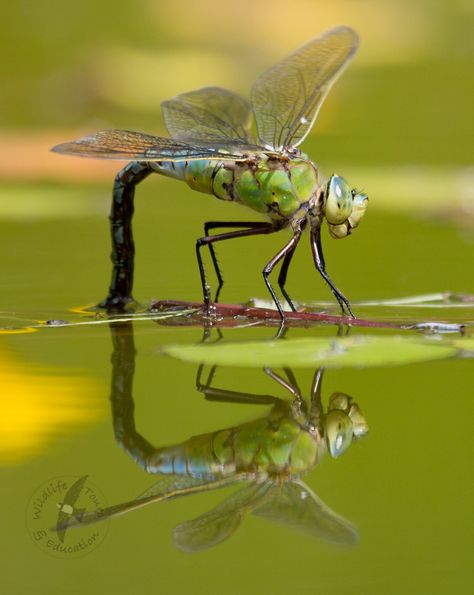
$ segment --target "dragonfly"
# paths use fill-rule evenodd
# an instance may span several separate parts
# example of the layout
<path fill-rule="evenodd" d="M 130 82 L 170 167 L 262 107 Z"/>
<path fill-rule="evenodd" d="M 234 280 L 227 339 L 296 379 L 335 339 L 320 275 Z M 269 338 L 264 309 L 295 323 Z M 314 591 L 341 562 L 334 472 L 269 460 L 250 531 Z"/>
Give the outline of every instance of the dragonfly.
<path fill-rule="evenodd" d="M 270 274 L 280 262 L 278 285 L 290 309 L 297 310 L 285 287 L 290 263 L 304 230 L 309 228 L 312 254 L 315 266 L 335 297 L 344 315 L 355 317 L 348 300 L 332 281 L 326 270 L 321 237 L 322 221 L 326 220 L 330 236 L 337 239 L 348 237 L 359 224 L 367 208 L 368 196 L 352 188 L 344 178 L 336 174 L 324 179 L 316 164 L 298 148 L 312 128 L 326 95 L 357 50 L 359 37 L 351 27 L 338 26 L 311 40 L 258 77 L 252 87 L 250 101 L 231 91 L 218 87 L 206 87 L 179 95 L 160 104 L 170 139 L 127 130 L 106 130 L 52 147 L 53 152 L 82 157 L 123 160 L 130 162 L 116 174 L 110 215 L 112 246 L 112 277 L 107 297 L 98 305 L 110 311 L 121 311 L 133 304 L 134 241 L 131 228 L 136 185 L 153 172 L 185 182 L 190 188 L 225 201 L 238 203 L 262 215 L 263 221 L 209 221 L 204 224 L 204 236 L 196 240 L 196 252 L 205 308 L 208 313 L 212 310 L 211 290 L 206 275 L 201 250 L 207 245 L 218 282 L 214 302 L 218 300 L 224 282 L 213 245 L 224 240 L 268 234 L 287 229 L 292 237 L 263 267 L 263 278 L 283 322 L 285 311 L 270 280 Z"/>
<path fill-rule="evenodd" d="M 354 440 L 363 437 L 368 431 L 367 423 L 357 403 L 348 394 L 337 392 L 332 394 L 325 412 L 321 399 L 323 368 L 316 370 L 313 378 L 310 403 L 303 398 L 292 371 L 285 368 L 286 379 L 267 367 L 264 372 L 291 394 L 292 401 L 268 395 L 252 394 L 216 388 L 212 384 L 215 367 L 211 371 L 206 382 L 201 382 L 203 364 L 198 369 L 197 388 L 208 400 L 215 401 L 271 405 L 269 415 L 240 425 L 192 437 L 176 445 L 155 448 L 136 432 L 132 409 L 124 398 L 122 382 L 118 384 L 117 402 L 112 394 L 115 430 L 118 441 L 144 470 L 160 477 L 157 482 L 135 499 L 99 510 L 87 512 L 79 518 L 69 517 L 67 526 L 81 526 L 119 516 L 153 503 L 236 485 L 243 486 L 211 511 L 175 527 L 173 537 L 175 546 L 183 551 L 196 552 L 217 545 L 231 536 L 247 515 L 251 513 L 291 527 L 308 535 L 334 543 L 349 544 L 357 541 L 357 531 L 351 524 L 330 509 L 300 477 L 317 465 L 327 450 L 334 458 L 343 454 Z"/>

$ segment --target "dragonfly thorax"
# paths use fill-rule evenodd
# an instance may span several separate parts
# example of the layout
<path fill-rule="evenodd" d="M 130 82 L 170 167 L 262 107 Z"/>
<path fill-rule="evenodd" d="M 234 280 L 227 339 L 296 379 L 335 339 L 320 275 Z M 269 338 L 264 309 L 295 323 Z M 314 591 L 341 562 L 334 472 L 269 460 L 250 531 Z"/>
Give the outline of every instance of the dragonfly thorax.
<path fill-rule="evenodd" d="M 245 157 L 237 161 L 196 160 L 167 162 L 155 162 L 150 164 L 153 170 L 164 175 L 184 180 L 192 189 L 213 195 L 222 200 L 233 201 L 265 215 L 278 225 L 284 226 L 297 219 L 306 219 L 309 201 L 314 198 L 320 186 L 317 168 L 310 160 L 299 154 L 291 155 L 262 152 Z"/>

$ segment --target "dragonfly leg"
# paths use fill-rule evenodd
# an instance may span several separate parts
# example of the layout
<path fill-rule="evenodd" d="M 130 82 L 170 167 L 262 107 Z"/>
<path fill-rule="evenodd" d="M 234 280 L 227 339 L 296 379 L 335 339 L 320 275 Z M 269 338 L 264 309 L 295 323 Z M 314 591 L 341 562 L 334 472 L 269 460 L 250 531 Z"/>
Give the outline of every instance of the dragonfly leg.
<path fill-rule="evenodd" d="M 259 228 L 268 229 L 268 222 L 234 222 L 212 221 L 207 221 L 204 226 L 205 236 L 209 237 L 210 230 L 218 228 L 240 228 L 255 229 Z M 214 268 L 218 281 L 218 285 L 213 302 L 217 303 L 224 281 L 220 269 L 214 247 L 212 243 L 209 243 L 208 246 Z"/>
<path fill-rule="evenodd" d="M 269 367 L 265 367 L 264 371 L 268 376 L 274 380 L 289 392 L 294 398 L 296 402 L 301 403 L 303 399 L 295 377 L 292 371 L 288 368 L 283 368 L 288 377 L 288 382 Z"/>
<path fill-rule="evenodd" d="M 319 228 L 311 231 L 311 244 L 314 261 L 317 269 L 330 288 L 337 300 L 344 316 L 346 313 L 346 308 L 349 315 L 353 318 L 355 318 L 348 300 L 334 284 L 326 272 L 325 267 L 325 263 L 322 248 L 320 232 Z"/>
<path fill-rule="evenodd" d="M 204 301 L 205 306 L 209 309 L 211 302 L 211 297 L 210 288 L 207 282 L 204 266 L 201 254 L 201 247 L 207 245 L 211 247 L 213 243 L 230 239 L 271 233 L 277 231 L 272 224 L 268 222 L 251 222 L 243 224 L 248 228 L 215 235 L 201 237 L 196 242 L 196 254 L 198 262 Z M 219 227 L 242 227 L 242 222 L 232 222 L 224 223 L 220 222 Z M 213 261 L 215 268 L 217 263 L 214 252 L 214 257 Z"/>
<path fill-rule="evenodd" d="M 311 391 L 311 402 L 309 420 L 315 427 L 322 431 L 323 417 L 323 410 L 321 394 L 322 392 L 322 385 L 324 370 L 322 367 L 317 369 L 314 374 Z"/>
<path fill-rule="evenodd" d="M 112 277 L 107 297 L 97 305 L 110 311 L 123 311 L 127 305 L 134 302 L 132 295 L 134 266 L 134 244 L 132 232 L 132 220 L 134 209 L 135 186 L 152 172 L 148 164 L 143 162 L 131 162 L 120 171 L 115 178 L 111 211 L 109 219 L 110 223 L 112 246 L 111 260 L 113 264 Z"/>
<path fill-rule="evenodd" d="M 302 231 L 297 230 L 288 243 L 268 262 L 263 271 L 263 275 L 266 285 L 270 292 L 281 317 L 282 321 L 284 321 L 285 317 L 283 309 L 269 280 L 269 276 L 278 262 L 283 258 L 287 257 L 288 253 L 293 253 L 300 239 Z"/>
<path fill-rule="evenodd" d="M 290 297 L 285 288 L 285 285 L 287 278 L 288 269 L 295 251 L 296 245 L 298 244 L 295 244 L 292 249 L 285 255 L 280 271 L 278 279 L 278 283 L 281 291 L 292 311 L 296 313 L 296 309 Z"/>
<path fill-rule="evenodd" d="M 293 396 L 292 409 L 294 416 L 298 417 L 304 414 L 305 407 L 304 401 L 293 371 L 289 368 L 285 366 L 284 370 L 288 378 L 288 382 L 268 367 L 267 366 L 264 370 L 266 374 L 276 381 L 289 392 Z"/>
<path fill-rule="evenodd" d="M 217 366 L 213 366 L 210 371 L 206 382 L 202 383 L 202 375 L 205 364 L 200 364 L 196 378 L 196 390 L 204 395 L 206 400 L 213 401 L 249 404 L 260 404 L 267 405 L 279 403 L 282 400 L 271 395 L 237 391 L 219 388 L 211 386 Z"/>

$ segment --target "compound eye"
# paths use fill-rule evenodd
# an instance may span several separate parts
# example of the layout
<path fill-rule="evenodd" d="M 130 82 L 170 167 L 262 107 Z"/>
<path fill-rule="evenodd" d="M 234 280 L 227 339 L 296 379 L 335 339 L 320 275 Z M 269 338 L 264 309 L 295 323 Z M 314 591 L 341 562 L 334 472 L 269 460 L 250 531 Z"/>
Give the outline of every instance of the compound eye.
<path fill-rule="evenodd" d="M 325 207 L 325 216 L 329 224 L 336 225 L 342 224 L 351 216 L 353 196 L 351 190 L 347 182 L 341 177 L 334 174 L 330 179 L 328 186 Z"/>
<path fill-rule="evenodd" d="M 326 417 L 326 438 L 329 451 L 332 457 L 336 458 L 345 452 L 351 443 L 353 438 L 353 428 L 351 420 L 345 412 L 338 410 L 333 410 L 328 413 Z"/>
<path fill-rule="evenodd" d="M 352 208 L 352 212 L 349 218 L 349 223 L 352 229 L 358 226 L 360 222 L 364 215 L 368 205 L 368 196 L 364 194 L 355 194 Z"/>

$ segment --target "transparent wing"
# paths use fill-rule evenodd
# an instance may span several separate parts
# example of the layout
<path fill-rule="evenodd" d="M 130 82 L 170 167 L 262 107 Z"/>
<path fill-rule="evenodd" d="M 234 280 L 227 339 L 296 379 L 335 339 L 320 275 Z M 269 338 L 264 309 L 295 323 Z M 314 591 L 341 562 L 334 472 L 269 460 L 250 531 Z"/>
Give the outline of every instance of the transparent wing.
<path fill-rule="evenodd" d="M 220 488 L 231 484 L 242 479 L 239 475 L 226 478 L 196 478 L 188 476 L 174 475 L 164 475 L 155 483 L 143 493 L 134 499 L 129 501 L 93 511 L 85 512 L 80 519 L 69 517 L 64 524 L 58 525 L 58 529 L 81 526 L 91 524 L 125 514 L 143 507 L 150 504 L 178 497 Z"/>
<path fill-rule="evenodd" d="M 325 97 L 331 87 L 357 49 L 358 43 L 358 36 L 351 28 L 342 26 L 330 30 L 312 40 L 279 63 L 264 72 L 255 82 L 252 89 L 251 101 L 257 124 L 259 142 L 272 149 L 281 151 L 286 148 L 298 146 L 304 139 L 312 127 Z"/>
<path fill-rule="evenodd" d="M 213 142 L 200 140 L 182 142 L 172 139 L 154 136 L 132 131 L 118 130 L 104 130 L 92 135 L 84 137 L 74 141 L 58 145 L 52 148 L 54 152 L 77 156 L 92 158 L 147 161 L 171 161 L 203 159 L 242 159 L 243 155 L 263 149 L 255 145 L 247 145 L 237 140 L 217 141 Z"/>
<path fill-rule="evenodd" d="M 195 552 L 212 547 L 226 540 L 236 531 L 244 517 L 264 500 L 268 491 L 271 487 L 271 483 L 262 483 L 258 484 L 254 483 L 241 489 L 212 510 L 192 520 L 183 523 L 176 526 L 173 533 L 173 540 L 176 547 L 184 552 Z"/>
<path fill-rule="evenodd" d="M 252 112 L 249 102 L 237 94 L 219 87 L 207 87 L 179 95 L 172 99 L 162 102 L 161 106 L 166 126 L 173 139 L 183 141 L 190 139 L 198 139 L 214 141 L 239 141 L 244 144 L 255 143 L 251 132 L 252 120 Z"/>
<path fill-rule="evenodd" d="M 358 532 L 354 526 L 331 510 L 304 482 L 298 479 L 285 483 L 282 487 L 274 485 L 261 505 L 253 511 L 254 514 L 291 527 L 305 534 L 331 543 L 349 545 L 358 542 Z"/>

